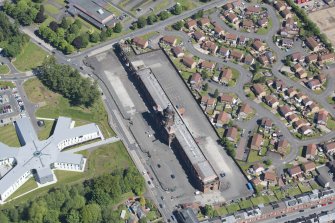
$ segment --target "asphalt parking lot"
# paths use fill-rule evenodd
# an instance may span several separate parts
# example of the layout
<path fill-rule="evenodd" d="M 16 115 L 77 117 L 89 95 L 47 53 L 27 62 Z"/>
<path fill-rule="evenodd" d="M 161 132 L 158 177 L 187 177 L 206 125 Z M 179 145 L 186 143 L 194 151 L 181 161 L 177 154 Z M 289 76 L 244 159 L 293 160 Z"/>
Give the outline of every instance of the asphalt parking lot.
<path fill-rule="evenodd" d="M 21 97 L 17 91 L 16 88 L 5 87 L 1 87 L 0 90 L 0 125 L 6 124 L 11 122 L 22 113 L 25 112 L 25 108 L 22 100 Z"/>

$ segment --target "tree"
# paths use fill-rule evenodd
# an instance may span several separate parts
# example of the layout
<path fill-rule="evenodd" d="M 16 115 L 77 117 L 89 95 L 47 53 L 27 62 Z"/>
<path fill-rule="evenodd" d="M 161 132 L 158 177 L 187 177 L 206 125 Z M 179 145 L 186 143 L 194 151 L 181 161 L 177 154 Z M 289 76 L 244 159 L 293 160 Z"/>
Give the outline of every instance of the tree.
<path fill-rule="evenodd" d="M 146 23 L 146 18 L 144 16 L 140 16 L 137 21 L 137 26 L 138 28 L 142 28 L 145 27 Z"/>
<path fill-rule="evenodd" d="M 203 86 L 203 90 L 206 91 L 208 90 L 208 83 L 205 83 Z"/>
<path fill-rule="evenodd" d="M 145 207 L 146 201 L 144 197 L 142 195 L 140 198 L 140 203 L 142 207 Z"/>
<path fill-rule="evenodd" d="M 63 17 L 61 23 L 60 22 L 60 27 L 62 27 L 64 29 L 68 29 L 70 27 L 71 23 L 71 21 L 65 17 Z"/>
<path fill-rule="evenodd" d="M 264 160 L 264 164 L 266 164 L 268 166 L 272 165 L 272 160 L 268 159 L 266 160 Z"/>
<path fill-rule="evenodd" d="M 121 33 L 123 28 L 121 23 L 119 22 L 117 22 L 114 27 L 113 30 L 115 33 Z"/>
<path fill-rule="evenodd" d="M 44 14 L 44 6 L 42 5 L 40 5 L 40 9 L 35 18 L 34 22 L 39 23 L 43 23 L 45 21 L 46 17 Z"/>
<path fill-rule="evenodd" d="M 203 10 L 200 10 L 191 17 L 194 19 L 198 19 L 202 17 L 203 17 L 204 13 Z"/>
<path fill-rule="evenodd" d="M 80 29 L 82 28 L 82 24 L 80 20 L 78 19 L 76 19 L 73 24 L 76 24 L 74 25 L 78 26 L 79 30 Z"/>
<path fill-rule="evenodd" d="M 69 214 L 66 215 L 66 222 L 69 223 L 80 223 L 80 213 L 76 210 L 71 210 Z"/>
<path fill-rule="evenodd" d="M 217 98 L 219 95 L 219 93 L 218 89 L 215 89 L 213 96 L 215 98 Z"/>
<path fill-rule="evenodd" d="M 106 31 L 102 30 L 100 34 L 100 39 L 102 42 L 106 40 L 108 36 L 107 35 Z"/>
<path fill-rule="evenodd" d="M 86 205 L 85 205 L 81 211 L 82 221 L 84 223 L 95 223 L 100 221 L 101 219 L 101 209 L 99 205 L 94 203 Z"/>
<path fill-rule="evenodd" d="M 206 204 L 204 208 L 204 214 L 209 217 L 211 218 L 215 217 L 216 214 L 214 208 L 210 205 Z"/>
<path fill-rule="evenodd" d="M 205 69 L 204 68 L 201 72 L 201 75 L 204 81 L 205 80 L 208 78 L 208 71 Z"/>
<path fill-rule="evenodd" d="M 49 25 L 49 27 L 52 31 L 56 32 L 59 26 L 57 22 L 53 21 L 51 21 Z"/>
<path fill-rule="evenodd" d="M 78 35 L 78 34 L 80 30 L 79 26 L 75 24 L 72 24 L 69 29 L 69 31 L 71 34 Z"/>
<path fill-rule="evenodd" d="M 148 25 L 152 25 L 153 23 L 157 22 L 158 18 L 155 14 L 150 14 L 147 18 L 147 23 Z"/>
<path fill-rule="evenodd" d="M 182 13 L 183 9 L 180 3 L 176 2 L 178 3 L 175 5 L 173 10 L 172 11 L 173 14 L 178 15 Z"/>
<path fill-rule="evenodd" d="M 58 210 L 54 210 L 50 209 L 52 210 L 49 209 L 45 215 L 43 219 L 43 223 L 60 223 L 59 218 L 59 214 L 60 214 Z"/>
<path fill-rule="evenodd" d="M 180 30 L 181 30 L 184 25 L 183 21 L 179 21 L 172 25 L 172 26 L 174 29 L 179 31 Z"/>
<path fill-rule="evenodd" d="M 100 37 L 99 33 L 95 32 L 93 32 L 93 33 L 89 35 L 89 40 L 94 43 L 96 43 L 100 41 Z"/>
<path fill-rule="evenodd" d="M 112 29 L 108 27 L 106 31 L 107 36 L 110 37 L 112 36 L 113 30 Z"/>
<path fill-rule="evenodd" d="M 167 20 L 165 19 L 169 18 L 170 14 L 169 12 L 165 10 L 166 11 L 162 11 L 159 15 L 160 20 Z"/>
<path fill-rule="evenodd" d="M 2 212 L 0 212 L 0 222 L 3 223 L 9 223 L 9 220 L 7 216 Z"/>

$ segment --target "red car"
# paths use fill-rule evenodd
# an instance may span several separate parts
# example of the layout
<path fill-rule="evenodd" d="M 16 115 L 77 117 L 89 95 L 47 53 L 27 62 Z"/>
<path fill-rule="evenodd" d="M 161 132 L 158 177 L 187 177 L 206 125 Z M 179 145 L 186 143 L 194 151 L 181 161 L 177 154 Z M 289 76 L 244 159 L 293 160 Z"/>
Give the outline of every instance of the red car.
<path fill-rule="evenodd" d="M 326 206 L 328 204 L 325 203 L 323 204 L 322 205 L 322 206 Z"/>
<path fill-rule="evenodd" d="M 333 204 L 333 202 L 328 202 L 328 204 Z"/>

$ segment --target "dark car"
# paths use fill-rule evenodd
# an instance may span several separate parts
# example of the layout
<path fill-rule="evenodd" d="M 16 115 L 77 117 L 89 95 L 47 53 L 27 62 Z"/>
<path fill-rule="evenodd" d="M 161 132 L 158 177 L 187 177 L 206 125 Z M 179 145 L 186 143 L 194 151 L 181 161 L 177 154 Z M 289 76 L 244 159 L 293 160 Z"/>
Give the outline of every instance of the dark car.
<path fill-rule="evenodd" d="M 171 174 L 171 178 L 174 179 L 175 179 L 175 175 L 173 174 Z"/>

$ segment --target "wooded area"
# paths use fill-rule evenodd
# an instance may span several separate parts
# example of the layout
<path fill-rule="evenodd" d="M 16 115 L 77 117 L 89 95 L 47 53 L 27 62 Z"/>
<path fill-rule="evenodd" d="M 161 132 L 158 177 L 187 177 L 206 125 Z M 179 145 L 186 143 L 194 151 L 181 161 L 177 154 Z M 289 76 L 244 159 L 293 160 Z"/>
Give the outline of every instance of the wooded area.
<path fill-rule="evenodd" d="M 42 66 L 38 68 L 37 75 L 44 85 L 48 87 L 49 89 L 62 95 L 66 98 L 70 100 L 71 104 L 76 105 L 83 105 L 89 107 L 99 98 L 100 94 L 96 82 L 92 82 L 89 78 L 83 78 L 77 70 L 68 65 L 57 64 L 55 57 L 50 57 L 43 62 Z"/>
<path fill-rule="evenodd" d="M 116 210 L 122 200 L 122 194 L 131 192 L 136 195 L 140 195 L 144 192 L 145 186 L 144 179 L 135 167 L 130 167 L 127 169 L 115 171 L 111 174 L 106 174 L 78 184 L 51 189 L 49 193 L 30 202 L 17 206 L 8 207 L 0 211 L 0 223 L 16 222 L 25 223 L 80 223 L 78 222 L 89 223 L 110 222 L 117 223 L 122 222 L 120 219 L 120 210 Z"/>
<path fill-rule="evenodd" d="M 0 12 L 0 48 L 3 48 L 3 54 L 8 57 L 13 58 L 17 56 L 22 50 L 25 45 L 29 41 L 29 37 L 27 35 L 20 33 L 19 29 L 19 25 L 17 23 L 13 24 L 10 22 L 6 15 L 2 12 Z"/>

